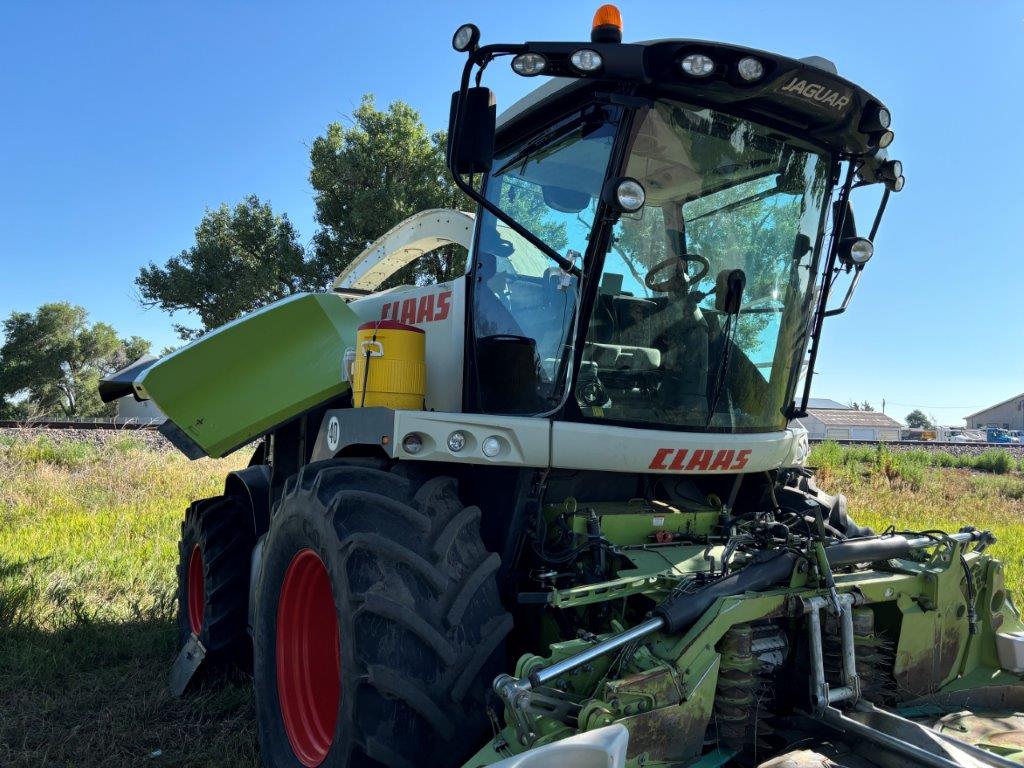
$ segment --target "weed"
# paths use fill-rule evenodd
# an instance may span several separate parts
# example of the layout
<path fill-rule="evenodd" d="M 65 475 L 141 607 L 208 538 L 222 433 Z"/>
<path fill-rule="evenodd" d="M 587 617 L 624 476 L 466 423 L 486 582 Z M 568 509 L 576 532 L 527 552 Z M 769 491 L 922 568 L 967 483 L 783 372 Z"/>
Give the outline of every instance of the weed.
<path fill-rule="evenodd" d="M 1010 472 L 1016 467 L 1017 463 L 1008 451 L 994 448 L 985 451 L 980 456 L 976 457 L 973 467 L 982 471 L 1003 474 Z"/>

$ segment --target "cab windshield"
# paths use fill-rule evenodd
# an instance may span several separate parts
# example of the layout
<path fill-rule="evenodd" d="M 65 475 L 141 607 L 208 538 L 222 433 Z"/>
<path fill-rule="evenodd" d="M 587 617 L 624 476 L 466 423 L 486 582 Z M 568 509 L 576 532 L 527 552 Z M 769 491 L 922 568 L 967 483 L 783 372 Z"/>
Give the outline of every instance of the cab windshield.
<path fill-rule="evenodd" d="M 589 320 L 575 394 L 584 416 L 627 422 L 644 422 L 692 430 L 752 432 L 782 429 L 786 423 L 785 410 L 795 383 L 812 307 L 816 241 L 828 189 L 829 159 L 773 130 L 712 110 L 670 101 L 656 101 L 645 113 L 631 143 L 625 174 L 640 181 L 647 192 L 643 210 L 619 219 L 600 275 L 598 293 Z"/>

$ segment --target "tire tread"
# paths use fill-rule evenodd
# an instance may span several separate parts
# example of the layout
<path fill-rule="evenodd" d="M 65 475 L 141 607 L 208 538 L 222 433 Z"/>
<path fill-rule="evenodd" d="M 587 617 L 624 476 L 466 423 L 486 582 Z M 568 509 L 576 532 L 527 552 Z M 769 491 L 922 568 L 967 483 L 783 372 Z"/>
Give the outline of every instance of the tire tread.
<path fill-rule="evenodd" d="M 484 739 L 489 731 L 485 703 L 495 665 L 503 660 L 503 643 L 513 621 L 501 604 L 495 577 L 501 558 L 486 550 L 479 536 L 481 509 L 461 504 L 455 479 L 398 466 L 391 469 L 332 460 L 305 466 L 294 481 L 290 479 L 272 517 L 266 550 L 274 546 L 275 532 L 289 520 L 318 518 L 336 538 L 332 583 L 345 585 L 347 595 L 335 598 L 350 617 L 354 637 L 341 640 L 350 643 L 356 669 L 348 685 L 358 689 L 352 714 L 350 754 L 341 760 L 371 760 L 386 766 L 460 766 L 475 745 L 473 733 Z"/>

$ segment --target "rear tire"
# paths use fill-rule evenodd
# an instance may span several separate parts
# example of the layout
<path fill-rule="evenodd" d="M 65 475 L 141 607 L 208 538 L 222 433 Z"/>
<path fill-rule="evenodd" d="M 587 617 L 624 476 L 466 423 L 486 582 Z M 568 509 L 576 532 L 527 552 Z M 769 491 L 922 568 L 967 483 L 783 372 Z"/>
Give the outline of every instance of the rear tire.
<path fill-rule="evenodd" d="M 178 623 L 180 644 L 184 644 L 192 633 L 196 634 L 206 650 L 205 666 L 248 666 L 251 656 L 247 633 L 248 591 L 251 553 L 254 546 L 251 517 L 246 506 L 233 497 L 219 496 L 194 502 L 186 512 L 179 544 L 178 586 Z"/>
<path fill-rule="evenodd" d="M 432 766 L 439 768 L 459 767 L 490 735 L 484 699 L 504 659 L 504 639 L 513 622 L 500 603 L 495 575 L 501 559 L 485 550 L 479 535 L 480 509 L 461 505 L 453 478 L 437 476 L 413 480 L 394 470 L 332 460 L 309 465 L 288 481 L 265 544 L 258 586 L 254 639 L 254 680 L 261 751 L 266 766 L 353 768 Z"/>

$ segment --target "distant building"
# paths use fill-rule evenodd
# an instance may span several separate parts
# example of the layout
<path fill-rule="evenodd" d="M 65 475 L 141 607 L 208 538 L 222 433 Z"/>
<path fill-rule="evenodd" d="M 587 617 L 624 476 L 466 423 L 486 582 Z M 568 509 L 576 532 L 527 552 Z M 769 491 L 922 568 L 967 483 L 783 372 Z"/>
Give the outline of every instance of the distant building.
<path fill-rule="evenodd" d="M 826 398 L 808 398 L 808 409 L 815 409 L 838 410 L 852 410 L 851 406 L 842 404 L 836 401 Z"/>
<path fill-rule="evenodd" d="M 967 429 L 983 429 L 988 426 L 1001 427 L 1010 430 L 1024 430 L 1024 392 L 983 410 L 971 414 L 965 418 Z"/>
<path fill-rule="evenodd" d="M 131 395 L 127 395 L 116 400 L 116 412 L 115 421 L 120 422 L 161 423 L 166 421 L 166 417 L 152 401 L 148 400 L 138 401 Z"/>
<path fill-rule="evenodd" d="M 794 425 L 801 426 L 807 430 L 809 438 L 816 439 L 875 441 L 900 441 L 902 424 L 881 412 L 857 410 L 835 403 L 837 407 L 819 408 L 813 407 L 813 398 L 809 403 L 807 416 L 794 421 Z M 835 402 L 818 400 L 817 402 L 833 403 Z"/>

